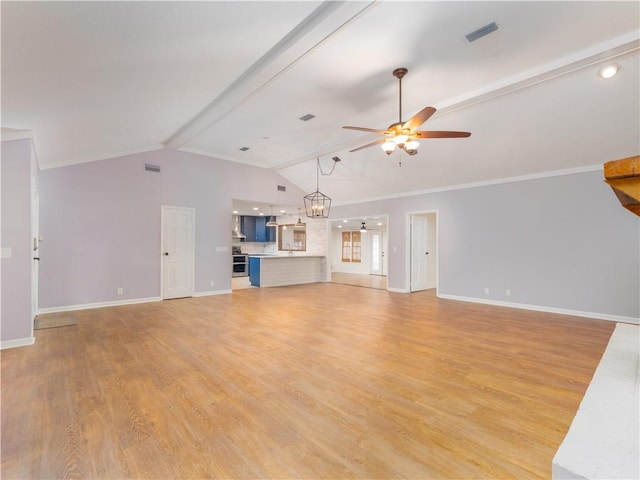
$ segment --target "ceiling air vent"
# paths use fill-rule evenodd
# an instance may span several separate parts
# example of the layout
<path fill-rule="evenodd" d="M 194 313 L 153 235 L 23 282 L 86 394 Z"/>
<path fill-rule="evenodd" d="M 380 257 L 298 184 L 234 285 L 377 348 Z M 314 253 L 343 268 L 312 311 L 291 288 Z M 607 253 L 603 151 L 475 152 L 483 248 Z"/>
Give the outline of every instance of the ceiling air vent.
<path fill-rule="evenodd" d="M 309 113 L 299 118 L 300 120 L 305 121 L 305 122 L 310 120 L 316 117 L 315 116 L 315 115 Z"/>
<path fill-rule="evenodd" d="M 278 185 L 277 188 L 278 192 L 279 191 L 285 192 L 286 190 L 286 186 L 280 185 Z"/>
<path fill-rule="evenodd" d="M 242 147 L 238 150 L 245 152 L 243 151 L 247 151 L 251 148 L 244 146 L 246 147 Z"/>
<path fill-rule="evenodd" d="M 159 165 L 145 164 L 145 170 L 147 171 L 159 173 L 160 171 L 160 167 Z"/>
<path fill-rule="evenodd" d="M 491 22 L 491 23 L 484 26 L 476 30 L 465 35 L 465 36 L 469 43 L 473 42 L 491 33 L 496 31 L 499 27 L 495 22 Z"/>

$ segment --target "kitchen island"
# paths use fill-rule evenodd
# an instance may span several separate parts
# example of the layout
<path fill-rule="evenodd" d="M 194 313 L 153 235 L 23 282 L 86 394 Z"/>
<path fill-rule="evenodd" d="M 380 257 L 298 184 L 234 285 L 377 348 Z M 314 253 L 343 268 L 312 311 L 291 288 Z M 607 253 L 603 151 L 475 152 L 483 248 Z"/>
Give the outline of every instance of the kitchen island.
<path fill-rule="evenodd" d="M 261 287 L 271 287 L 309 283 L 322 282 L 326 280 L 326 260 L 324 256 L 314 255 L 249 255 L 249 270 L 250 282 L 252 286 Z"/>

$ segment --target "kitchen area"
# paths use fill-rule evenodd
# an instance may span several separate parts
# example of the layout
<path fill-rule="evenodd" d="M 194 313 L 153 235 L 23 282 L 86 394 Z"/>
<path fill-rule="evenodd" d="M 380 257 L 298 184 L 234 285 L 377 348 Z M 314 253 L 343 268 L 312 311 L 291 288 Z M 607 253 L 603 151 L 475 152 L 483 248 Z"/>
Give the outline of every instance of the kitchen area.
<path fill-rule="evenodd" d="M 304 211 L 295 207 L 265 205 L 260 203 L 239 201 L 234 200 L 232 215 L 232 290 L 260 287 L 268 287 L 327 281 L 326 250 L 327 224 L 325 219 L 311 219 L 304 216 Z"/>

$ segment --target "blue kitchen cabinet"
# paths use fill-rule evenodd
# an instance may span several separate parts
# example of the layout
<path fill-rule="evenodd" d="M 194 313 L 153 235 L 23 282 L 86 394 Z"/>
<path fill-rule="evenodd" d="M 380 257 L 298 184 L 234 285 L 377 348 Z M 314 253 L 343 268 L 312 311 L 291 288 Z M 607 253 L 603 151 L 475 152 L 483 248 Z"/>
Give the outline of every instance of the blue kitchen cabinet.
<path fill-rule="evenodd" d="M 267 227 L 266 224 L 268 220 L 268 217 L 260 216 L 242 216 L 240 224 L 241 224 L 242 233 L 246 236 L 245 241 L 248 242 L 276 242 L 276 227 Z"/>
<path fill-rule="evenodd" d="M 250 216 L 242 216 L 240 221 L 242 233 L 245 235 L 245 241 L 250 242 L 256 242 L 256 217 Z"/>

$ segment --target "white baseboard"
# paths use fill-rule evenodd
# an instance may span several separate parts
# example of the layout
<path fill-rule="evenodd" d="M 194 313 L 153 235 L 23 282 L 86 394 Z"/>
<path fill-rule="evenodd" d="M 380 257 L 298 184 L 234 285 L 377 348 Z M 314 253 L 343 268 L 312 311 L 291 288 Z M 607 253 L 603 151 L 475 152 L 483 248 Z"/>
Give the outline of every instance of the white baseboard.
<path fill-rule="evenodd" d="M 575 310 L 552 307 L 514 303 L 502 301 L 445 294 L 437 293 L 438 298 L 498 306 L 551 313 L 611 321 L 618 322 L 636 324 L 640 324 L 640 318 L 622 316 L 600 313 Z"/>
<path fill-rule="evenodd" d="M 233 293 L 232 292 L 231 288 L 227 290 L 206 291 L 204 292 L 197 292 L 193 294 L 193 297 L 199 297 L 215 295 L 229 294 Z"/>
<path fill-rule="evenodd" d="M 130 299 L 126 300 L 103 302 L 62 306 L 42 308 L 38 309 L 38 314 L 54 313 L 89 309 L 136 304 L 162 301 L 162 297 L 148 297 L 146 298 Z"/>
<path fill-rule="evenodd" d="M 42 308 L 38 309 L 38 314 L 56 313 L 89 309 L 117 306 L 156 302 L 163 301 L 162 297 L 149 297 L 145 298 L 133 299 L 114 301 L 72 305 Z M 199 297 L 213 295 L 230 294 L 232 290 L 216 290 L 218 291 L 197 292 L 193 294 L 193 297 Z"/>
<path fill-rule="evenodd" d="M 0 342 L 0 350 L 25 346 L 33 345 L 35 342 L 35 337 L 31 337 L 21 338 L 17 339 L 4 341 Z"/>

